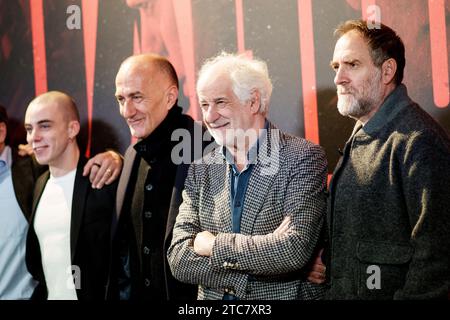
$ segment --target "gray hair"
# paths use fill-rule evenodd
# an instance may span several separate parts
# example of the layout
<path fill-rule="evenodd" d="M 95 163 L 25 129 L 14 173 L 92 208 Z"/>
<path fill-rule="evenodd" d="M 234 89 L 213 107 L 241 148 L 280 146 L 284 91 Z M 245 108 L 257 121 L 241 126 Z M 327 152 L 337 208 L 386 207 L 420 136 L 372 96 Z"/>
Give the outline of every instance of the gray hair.
<path fill-rule="evenodd" d="M 234 93 L 243 104 L 250 99 L 253 90 L 258 90 L 261 97 L 261 104 L 258 112 L 264 115 L 268 112 L 270 98 L 272 91 L 272 84 L 269 75 L 267 65 L 264 61 L 257 59 L 250 59 L 243 55 L 233 54 L 224 52 L 205 61 L 199 72 L 197 84 L 197 92 L 210 78 L 213 73 L 221 72 L 229 76 L 232 84 L 232 89 Z"/>

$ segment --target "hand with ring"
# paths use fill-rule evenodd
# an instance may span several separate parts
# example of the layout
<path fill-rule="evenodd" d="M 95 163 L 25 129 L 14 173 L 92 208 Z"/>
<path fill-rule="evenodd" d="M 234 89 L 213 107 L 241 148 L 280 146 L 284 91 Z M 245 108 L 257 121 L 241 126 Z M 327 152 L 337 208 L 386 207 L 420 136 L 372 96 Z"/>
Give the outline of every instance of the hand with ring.
<path fill-rule="evenodd" d="M 121 155 L 113 151 L 108 151 L 103 153 L 98 154 L 89 160 L 86 164 L 83 171 L 83 176 L 87 176 L 89 173 L 89 178 L 92 184 L 92 188 L 101 189 L 105 184 L 108 185 L 110 184 L 118 178 L 122 169 L 122 165 L 123 163 Z"/>

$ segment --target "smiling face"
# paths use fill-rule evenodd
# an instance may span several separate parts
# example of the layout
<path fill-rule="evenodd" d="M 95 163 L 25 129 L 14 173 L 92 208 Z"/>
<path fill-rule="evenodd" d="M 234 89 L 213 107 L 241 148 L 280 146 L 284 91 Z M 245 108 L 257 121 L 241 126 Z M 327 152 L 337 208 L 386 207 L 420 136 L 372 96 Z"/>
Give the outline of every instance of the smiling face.
<path fill-rule="evenodd" d="M 68 116 L 61 110 L 64 109 L 57 100 L 43 101 L 38 99 L 33 101 L 29 106 L 26 112 L 25 119 L 25 128 L 27 132 L 27 141 L 32 147 L 37 161 L 43 165 L 48 165 L 52 167 L 63 167 L 70 162 L 68 159 L 72 159 L 73 144 L 76 144 L 75 137 L 78 133 L 79 129 L 79 125 L 78 121 L 70 120 Z"/>
<path fill-rule="evenodd" d="M 140 139 L 143 139 L 150 135 L 160 124 L 164 120 L 172 106 L 174 105 L 178 95 L 178 90 L 174 84 L 150 62 L 141 57 L 133 57 L 122 64 L 116 78 L 116 98 L 119 104 L 121 116 L 126 120 L 132 135 Z"/>
<path fill-rule="evenodd" d="M 383 101 L 384 96 L 381 70 L 375 66 L 370 55 L 367 43 L 359 33 L 355 31 L 349 31 L 340 38 L 336 44 L 331 66 L 336 73 L 334 81 L 337 88 L 338 100 L 338 110 L 342 115 L 347 116 L 364 121 L 365 119 L 376 111 Z"/>
<path fill-rule="evenodd" d="M 203 81 L 201 86 L 198 89 L 198 96 L 203 115 L 203 121 L 211 134 L 219 145 L 233 147 L 235 135 L 240 133 L 236 129 L 241 129 L 245 131 L 251 129 L 260 129 L 261 125 L 256 125 L 257 119 L 264 119 L 264 117 L 251 108 L 252 103 L 251 99 L 243 104 L 233 92 L 231 81 L 228 76 L 219 72 L 218 75 L 211 75 L 209 81 Z"/>

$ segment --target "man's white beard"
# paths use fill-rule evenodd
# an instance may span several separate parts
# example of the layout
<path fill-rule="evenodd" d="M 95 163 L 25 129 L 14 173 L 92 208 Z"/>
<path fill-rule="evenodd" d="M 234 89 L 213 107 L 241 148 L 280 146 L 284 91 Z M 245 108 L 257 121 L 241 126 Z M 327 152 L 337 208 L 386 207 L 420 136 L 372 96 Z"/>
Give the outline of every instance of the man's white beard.
<path fill-rule="evenodd" d="M 338 94 L 338 102 L 337 104 L 338 110 L 341 115 L 350 117 L 355 119 L 359 119 L 370 113 L 377 105 L 381 103 L 381 71 L 377 70 L 373 78 L 369 79 L 363 83 L 360 93 L 356 92 L 352 87 L 344 89 L 351 94 L 341 95 Z M 354 96 L 358 94 L 358 98 Z"/>
<path fill-rule="evenodd" d="M 352 95 L 346 95 L 338 97 L 338 102 L 337 106 L 339 111 L 341 115 L 350 117 L 358 119 L 368 114 L 371 110 L 371 106 L 364 101 L 358 100 Z"/>

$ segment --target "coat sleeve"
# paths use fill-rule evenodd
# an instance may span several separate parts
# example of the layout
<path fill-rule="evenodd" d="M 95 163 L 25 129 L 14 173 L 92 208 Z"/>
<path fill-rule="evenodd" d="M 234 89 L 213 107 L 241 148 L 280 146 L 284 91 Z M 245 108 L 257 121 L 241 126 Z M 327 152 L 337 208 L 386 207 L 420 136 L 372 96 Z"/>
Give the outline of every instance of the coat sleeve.
<path fill-rule="evenodd" d="M 210 258 L 197 255 L 193 249 L 193 242 L 196 235 L 203 230 L 201 230 L 198 212 L 199 190 L 200 181 L 196 178 L 196 173 L 197 165 L 194 164 L 190 166 L 188 175 L 185 184 L 185 188 L 182 193 L 183 201 L 180 207 L 173 231 L 172 241 L 167 253 L 168 260 L 171 271 L 174 277 L 180 281 L 195 284 L 200 284 L 208 287 L 217 288 L 223 288 L 234 287 L 238 296 L 244 296 L 245 293 L 238 290 L 245 287 L 246 275 L 235 271 L 215 269 L 210 263 Z"/>
<path fill-rule="evenodd" d="M 230 269 L 255 275 L 268 276 L 282 275 L 300 270 L 309 261 L 317 243 L 322 227 L 326 206 L 326 168 L 327 164 L 323 150 L 318 146 L 309 144 L 307 148 L 293 150 L 284 154 L 288 159 L 277 173 L 284 176 L 278 178 L 288 180 L 283 194 L 275 194 L 282 207 L 282 216 L 291 216 L 291 222 L 288 233 L 281 235 L 270 233 L 263 235 L 249 235 L 230 233 L 219 233 L 216 238 L 210 263 L 218 270 Z M 269 208 L 271 216 L 275 215 L 273 208 Z"/>
<path fill-rule="evenodd" d="M 449 140 L 428 132 L 423 132 L 418 134 L 406 144 L 403 160 L 402 173 L 402 183 L 411 229 L 410 242 L 414 250 L 403 288 L 397 291 L 394 297 L 396 299 L 421 299 L 442 298 L 447 299 L 449 293 L 450 277 L 450 192 L 449 184 L 450 178 L 450 144 Z"/>
<path fill-rule="evenodd" d="M 309 261 L 320 234 L 325 211 L 326 163 L 324 152 L 317 146 L 311 146 L 304 149 L 289 153 L 289 166 L 282 166 L 278 173 L 278 179 L 283 179 L 287 181 L 284 185 L 283 193 L 279 194 L 275 191 L 271 191 L 277 198 L 278 203 L 284 216 L 291 215 L 292 222 L 288 233 L 284 236 L 274 235 L 270 233 L 263 235 L 248 235 L 229 233 L 217 233 L 211 257 L 203 257 L 196 254 L 193 249 L 193 242 L 197 233 L 203 231 L 199 217 L 199 204 L 201 196 L 200 192 L 202 183 L 202 165 L 191 165 L 183 193 L 183 201 L 174 227 L 172 242 L 168 252 L 168 259 L 173 275 L 182 282 L 194 283 L 213 288 L 234 288 L 238 296 L 245 296 L 246 283 L 249 275 L 274 276 L 283 276 L 291 272 L 297 272 Z M 272 210 L 269 214 L 269 219 L 273 219 Z M 274 225 L 272 233 L 278 225 Z M 262 224 L 270 223 L 264 220 Z M 268 206 L 265 210 L 271 210 Z"/>

